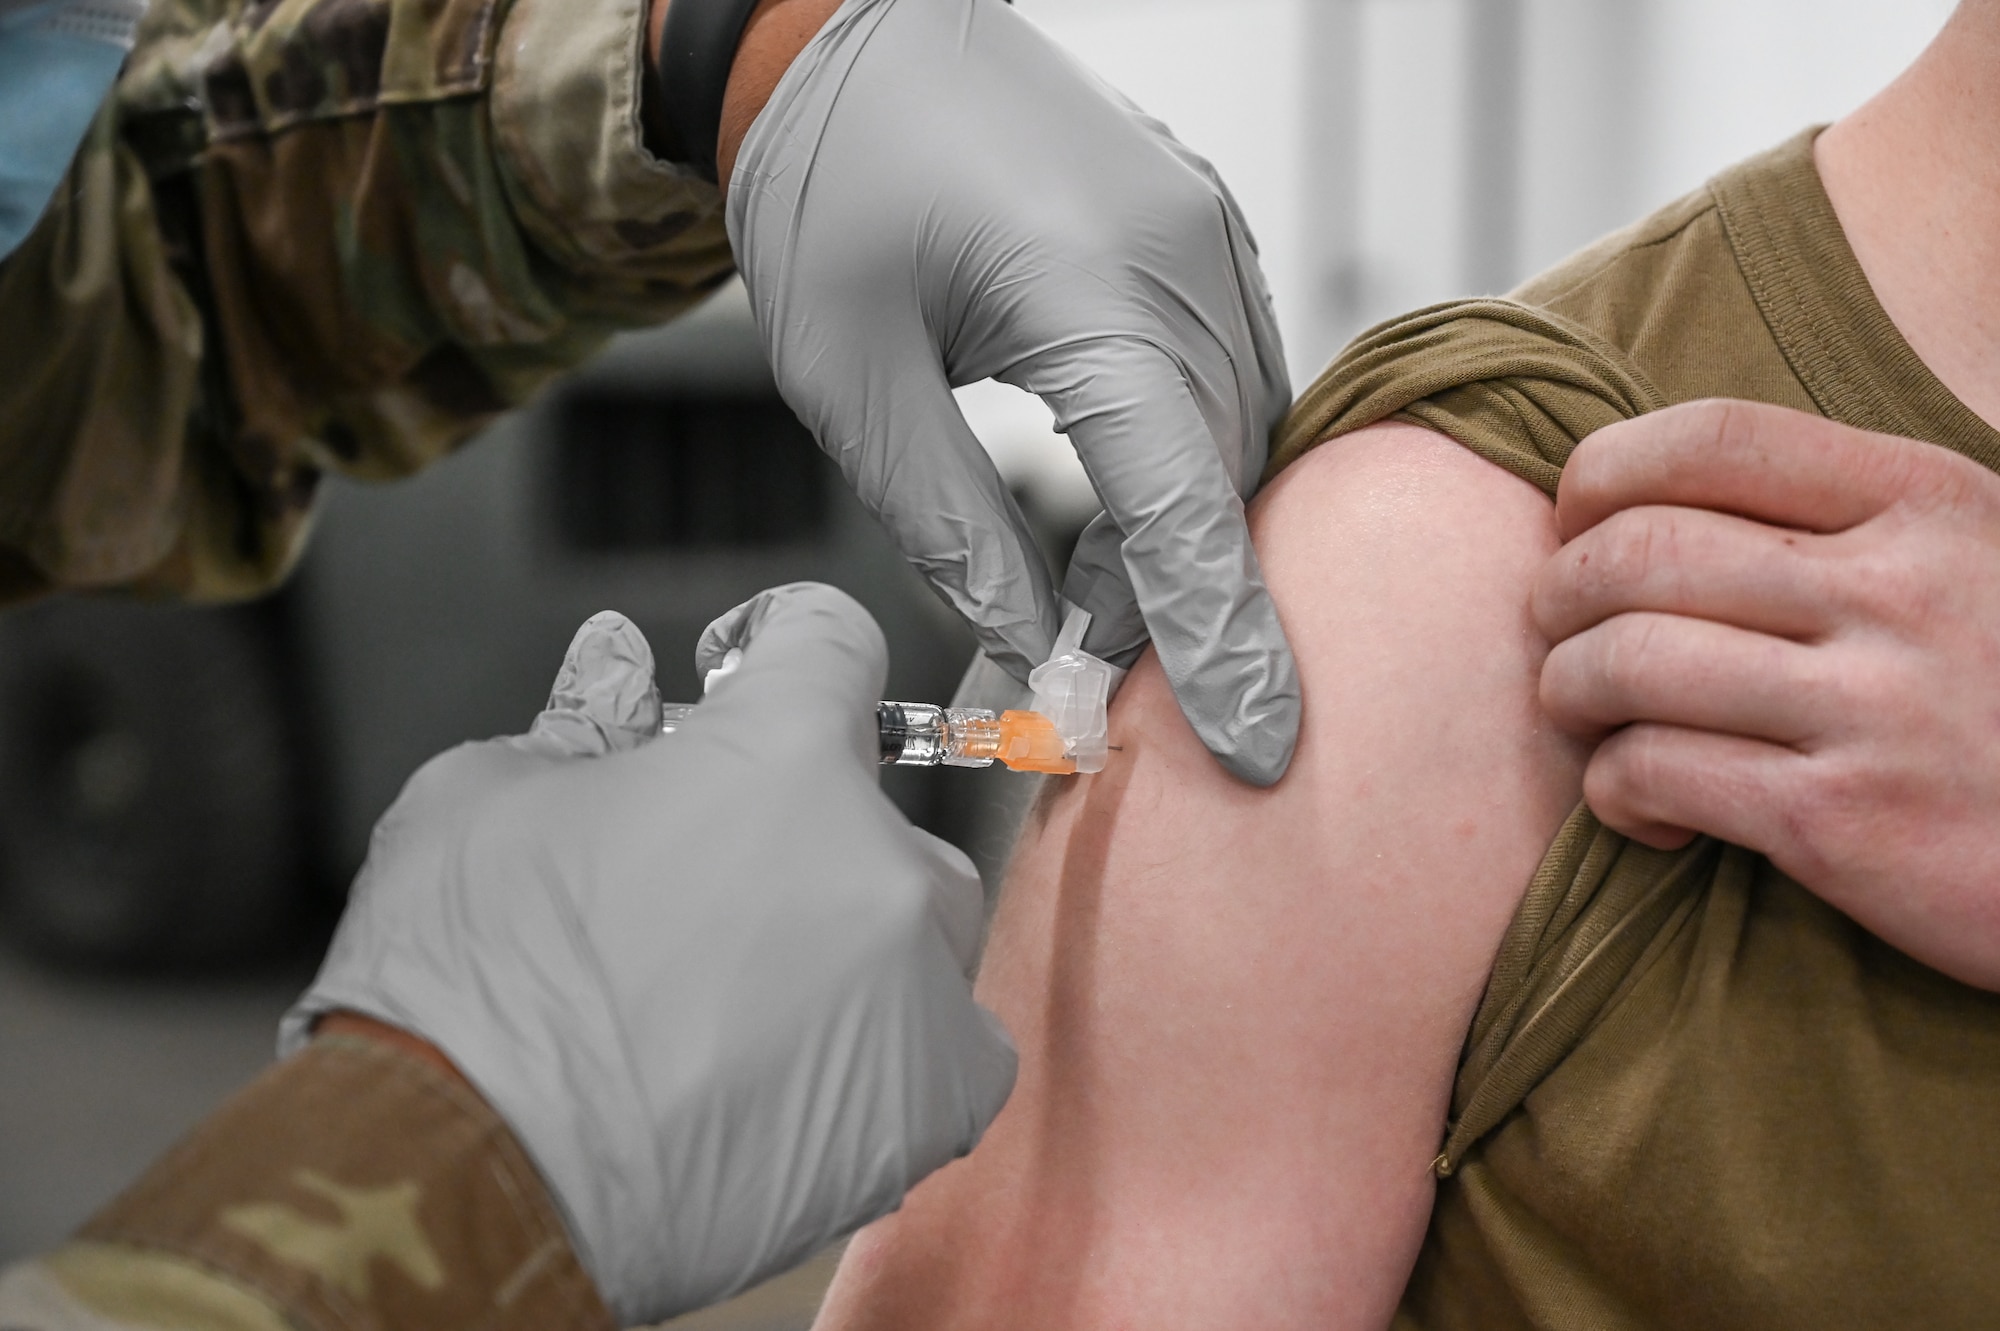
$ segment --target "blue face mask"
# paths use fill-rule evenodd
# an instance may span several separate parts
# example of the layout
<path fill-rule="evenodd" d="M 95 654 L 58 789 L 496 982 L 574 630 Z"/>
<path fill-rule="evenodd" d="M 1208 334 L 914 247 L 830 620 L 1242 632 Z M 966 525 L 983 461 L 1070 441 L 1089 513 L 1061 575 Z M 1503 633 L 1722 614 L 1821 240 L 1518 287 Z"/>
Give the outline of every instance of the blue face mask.
<path fill-rule="evenodd" d="M 4 260 L 33 229 L 67 170 L 82 139 L 120 71 L 145 0 L 0 0 L 0 260 Z"/>

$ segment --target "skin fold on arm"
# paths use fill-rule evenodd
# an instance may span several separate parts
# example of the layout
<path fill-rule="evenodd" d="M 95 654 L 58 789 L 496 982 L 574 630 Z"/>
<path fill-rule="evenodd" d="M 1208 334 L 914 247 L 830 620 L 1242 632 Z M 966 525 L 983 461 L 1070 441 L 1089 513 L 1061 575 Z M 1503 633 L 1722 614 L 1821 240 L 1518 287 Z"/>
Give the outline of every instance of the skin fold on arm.
<path fill-rule="evenodd" d="M 1141 660 L 1112 709 L 1113 764 L 1101 775 L 1064 782 L 1022 835 L 978 985 L 1020 1044 L 1021 1075 L 1012 1099 L 977 1150 L 914 1190 L 901 1210 L 855 1238 L 817 1324 L 819 1331 L 1168 1328 L 1382 1328 L 1392 1313 L 1424 1233 L 1453 1070 L 1500 938 L 1545 848 L 1577 799 L 1584 752 L 1545 721 L 1535 699 L 1545 645 L 1529 617 L 1529 589 L 1558 542 L 1553 509 L 1540 493 L 1443 438 L 1390 422 L 1321 447 L 1282 474 L 1251 507 L 1252 533 L 1301 669 L 1306 710 L 1296 761 L 1280 785 L 1261 792 L 1225 776 L 1191 733 L 1153 656 Z"/>

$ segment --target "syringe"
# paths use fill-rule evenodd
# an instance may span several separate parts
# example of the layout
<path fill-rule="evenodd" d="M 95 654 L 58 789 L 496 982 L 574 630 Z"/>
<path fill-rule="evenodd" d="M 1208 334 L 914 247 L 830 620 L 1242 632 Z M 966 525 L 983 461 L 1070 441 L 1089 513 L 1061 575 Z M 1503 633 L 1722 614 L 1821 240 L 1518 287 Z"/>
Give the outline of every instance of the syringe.
<path fill-rule="evenodd" d="M 988 767 L 997 761 L 1013 770 L 1063 775 L 1100 772 L 1106 764 L 1107 701 L 1123 672 L 1082 650 L 1079 644 L 1091 618 L 1086 611 L 1071 609 L 1049 659 L 1028 675 L 1036 710 L 994 711 L 974 708 L 950 708 L 921 703 L 881 702 L 876 711 L 882 765 Z M 704 693 L 736 669 L 744 657 L 741 648 L 732 648 L 705 677 Z M 662 704 L 661 734 L 672 733 L 689 719 L 695 704 Z"/>
<path fill-rule="evenodd" d="M 1037 711 L 1009 710 L 998 714 L 986 709 L 940 707 L 921 703 L 881 702 L 875 711 L 880 738 L 880 762 L 885 765 L 985 768 L 999 762 L 1013 770 L 1068 775 L 1079 770 L 1051 719 Z M 694 704 L 662 704 L 662 734 L 674 732 L 696 710 Z"/>
<path fill-rule="evenodd" d="M 944 708 L 929 704 L 882 702 L 877 709 L 881 762 L 885 765 L 987 767 L 997 760 L 1012 770 L 1071 775 L 1079 769 L 1053 722 L 1039 711 L 1007 710 L 997 715 L 986 709 Z"/>

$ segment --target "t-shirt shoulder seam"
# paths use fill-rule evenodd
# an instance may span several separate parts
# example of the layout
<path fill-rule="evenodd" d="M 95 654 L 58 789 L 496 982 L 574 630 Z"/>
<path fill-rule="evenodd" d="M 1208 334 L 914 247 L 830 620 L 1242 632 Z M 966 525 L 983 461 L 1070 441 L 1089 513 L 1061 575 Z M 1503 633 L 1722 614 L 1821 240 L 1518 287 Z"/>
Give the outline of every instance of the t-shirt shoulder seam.
<path fill-rule="evenodd" d="M 1723 225 L 1721 210 L 1713 192 L 1704 188 L 1705 202 L 1665 232 L 1640 239 L 1635 238 L 1610 251 L 1571 281 L 1556 291 L 1537 294 L 1532 304 L 1542 307 L 1552 307 L 1591 283 L 1602 279 L 1605 274 L 1627 259 L 1681 240 L 1689 229 L 1706 218 L 1714 218 Z"/>

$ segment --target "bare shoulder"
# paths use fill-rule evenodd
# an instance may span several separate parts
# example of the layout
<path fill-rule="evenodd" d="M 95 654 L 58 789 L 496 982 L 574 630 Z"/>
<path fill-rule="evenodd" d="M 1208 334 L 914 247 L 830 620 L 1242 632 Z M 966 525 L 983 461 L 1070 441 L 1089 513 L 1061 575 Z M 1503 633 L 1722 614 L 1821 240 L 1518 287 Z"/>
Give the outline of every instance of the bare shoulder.
<path fill-rule="evenodd" d="M 1318 446 L 1280 473 L 1251 504 L 1250 516 L 1260 558 L 1270 576 L 1289 584 L 1297 572 L 1306 577 L 1285 593 L 1302 593 L 1319 571 L 1315 563 L 1339 550 L 1379 544 L 1421 552 L 1426 562 L 1448 567 L 1467 561 L 1492 569 L 1477 582 L 1503 582 L 1513 570 L 1511 564 L 1492 567 L 1494 555 L 1518 555 L 1534 565 L 1526 572 L 1530 582 L 1560 540 L 1551 503 L 1538 490 L 1434 431 L 1412 424 L 1384 422 Z M 1284 606 L 1288 632 L 1326 620 L 1316 606 Z M 1463 540 L 1442 539 L 1456 530 Z"/>
<path fill-rule="evenodd" d="M 1064 785 L 1019 844 L 979 985 L 1022 1047 L 1022 1074 L 1012 1101 L 976 1152 L 913 1192 L 903 1211 L 856 1239 L 820 1324 L 840 1328 L 1313 1328 L 1385 1325 L 1421 1238 L 1453 1067 L 1499 937 L 1550 838 L 1575 800 L 1580 762 L 1539 716 L 1534 687 L 1544 649 L 1528 618 L 1528 587 L 1557 542 L 1552 508 L 1539 492 L 1427 430 L 1384 424 L 1321 447 L 1287 470 L 1252 507 L 1253 534 L 1300 664 L 1306 712 L 1298 755 L 1286 779 L 1264 792 L 1229 779 L 1188 731 L 1156 662 L 1143 658 L 1114 706 L 1112 767 Z"/>

